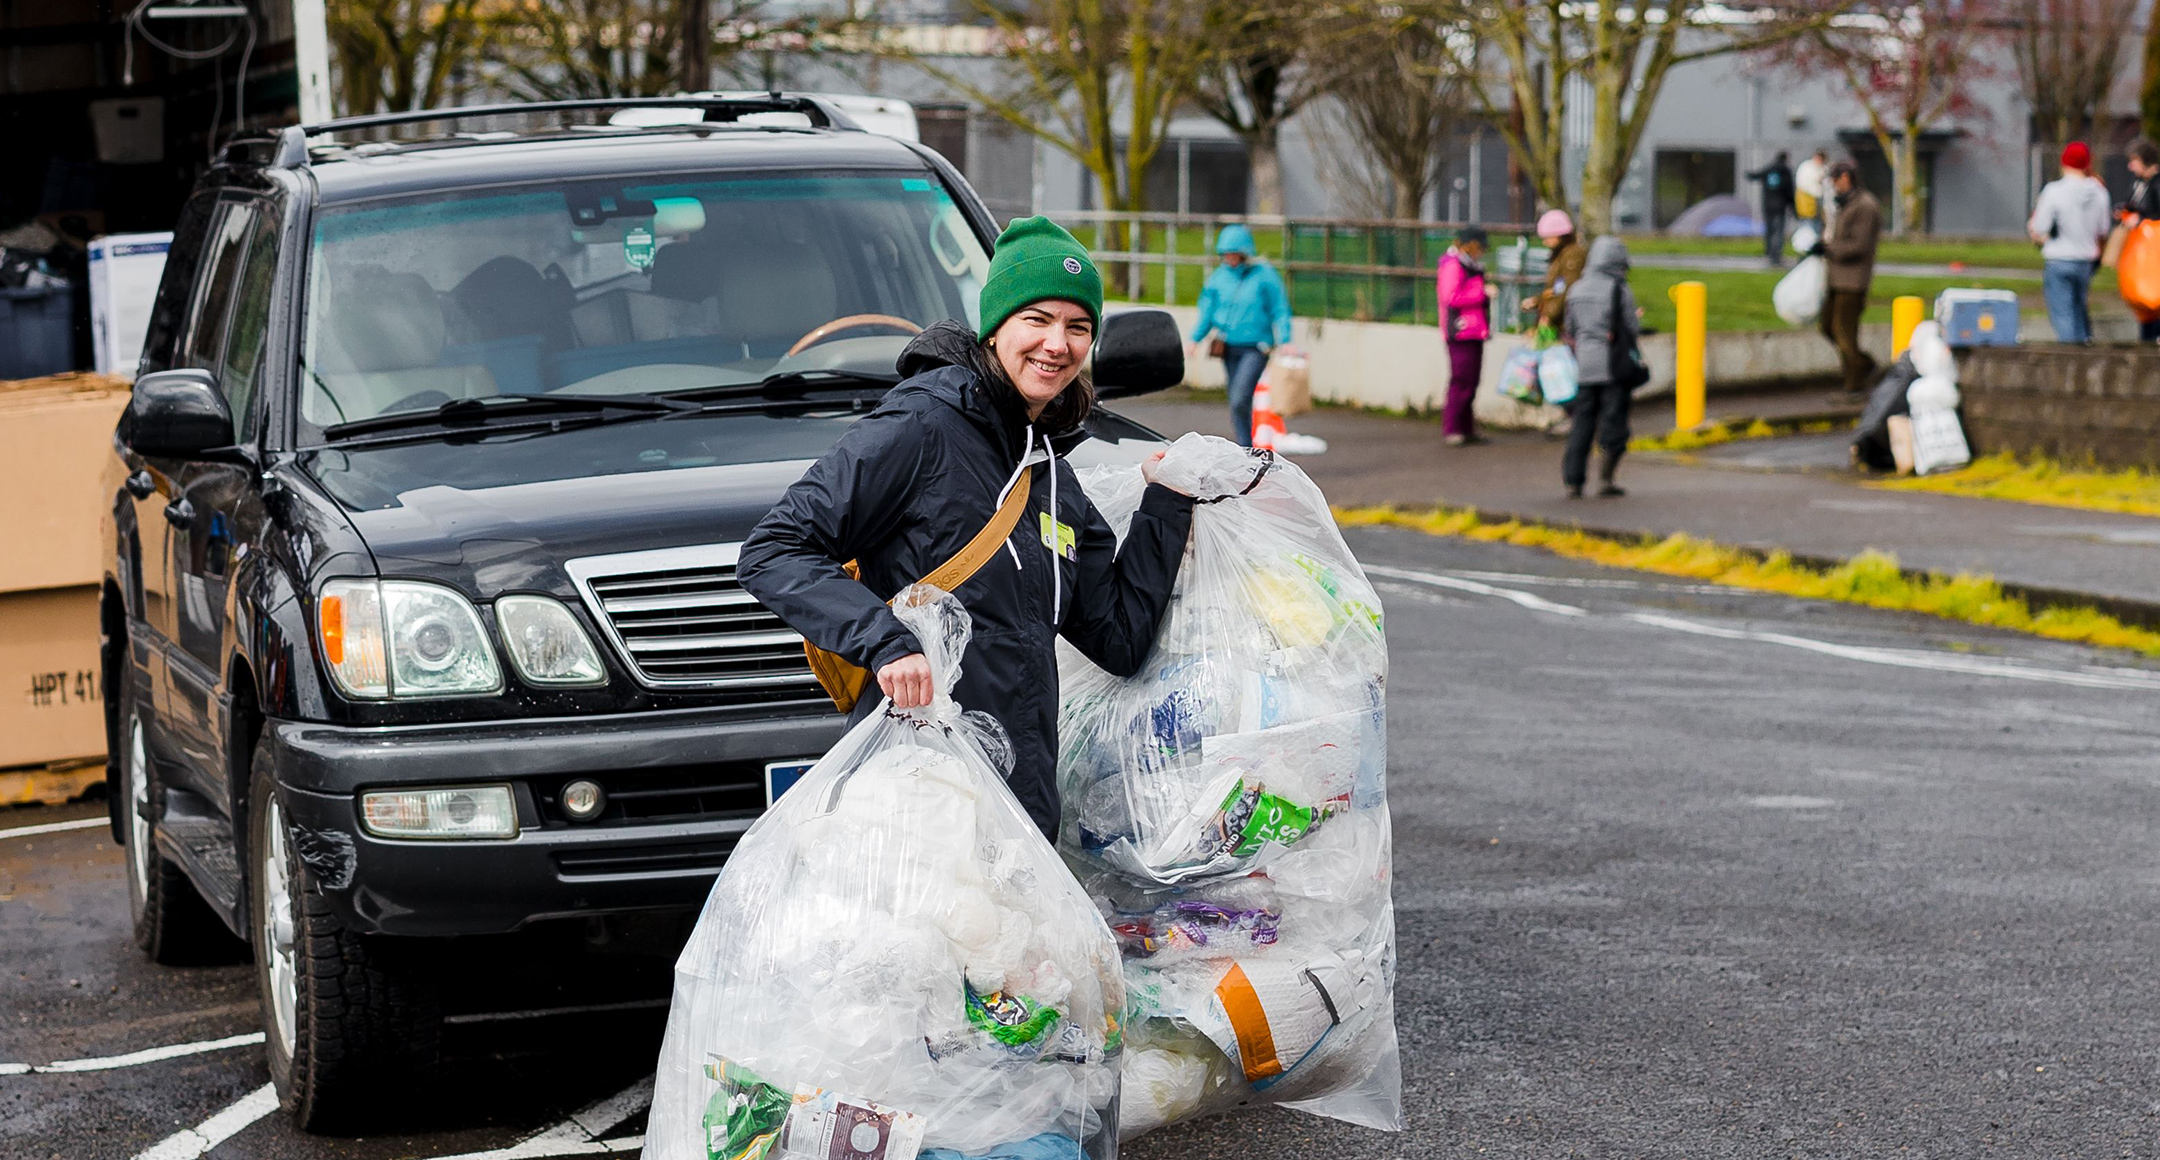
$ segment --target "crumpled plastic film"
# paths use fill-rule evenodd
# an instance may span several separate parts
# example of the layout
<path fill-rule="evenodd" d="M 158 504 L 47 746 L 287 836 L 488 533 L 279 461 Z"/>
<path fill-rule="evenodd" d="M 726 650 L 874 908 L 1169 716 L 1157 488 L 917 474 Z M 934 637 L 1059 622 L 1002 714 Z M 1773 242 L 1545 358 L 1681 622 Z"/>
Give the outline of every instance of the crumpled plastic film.
<path fill-rule="evenodd" d="M 1116 946 L 1105 920 L 1005 786 L 997 755 L 1010 753 L 991 718 L 963 711 L 949 697 L 972 629 L 958 600 L 920 584 L 898 601 L 897 613 L 922 642 L 938 692 L 932 706 L 904 712 L 885 705 L 857 725 L 745 833 L 716 883 L 675 971 L 674 991 L 644 1146 L 654 1160 L 1114 1160 L 1124 999 Z"/>
<path fill-rule="evenodd" d="M 1381 603 L 1341 536 L 1319 489 L 1293 464 L 1210 437 L 1185 435 L 1159 463 L 1156 479 L 1198 497 L 1188 554 L 1154 652 L 1133 678 L 1117 679 L 1061 647 L 1060 780 L 1065 813 L 1059 843 L 1117 936 L 1127 983 L 1125 1078 L 1120 1124 L 1126 1138 L 1178 1120 L 1253 1103 L 1281 1104 L 1375 1128 L 1401 1128 L 1400 1065 L 1392 1012 L 1394 957 L 1390 830 L 1385 791 L 1385 641 Z M 1083 486 L 1115 530 L 1127 526 L 1143 489 L 1137 468 L 1102 467 L 1082 474 Z"/>

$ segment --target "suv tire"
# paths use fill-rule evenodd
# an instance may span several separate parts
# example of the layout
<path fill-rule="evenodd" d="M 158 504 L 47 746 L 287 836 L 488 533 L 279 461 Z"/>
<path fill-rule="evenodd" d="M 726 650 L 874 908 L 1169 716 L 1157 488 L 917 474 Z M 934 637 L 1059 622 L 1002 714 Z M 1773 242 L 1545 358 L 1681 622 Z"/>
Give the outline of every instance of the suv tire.
<path fill-rule="evenodd" d="M 258 741 L 252 759 L 249 814 L 249 933 L 254 949 L 269 1069 L 283 1109 L 306 1132 L 331 1130 L 382 1115 L 376 1094 L 435 1062 L 442 1018 L 435 986 L 414 954 L 390 941 L 354 932 L 341 923 L 297 849 L 278 798 L 269 742 Z"/>
<path fill-rule="evenodd" d="M 232 936 L 180 867 L 159 853 L 156 840 L 156 820 L 163 814 L 164 790 L 148 752 L 148 724 L 140 707 L 132 679 L 123 679 L 119 690 L 120 754 L 119 813 L 135 942 L 154 962 L 167 965 L 192 965 L 232 959 L 238 950 Z"/>

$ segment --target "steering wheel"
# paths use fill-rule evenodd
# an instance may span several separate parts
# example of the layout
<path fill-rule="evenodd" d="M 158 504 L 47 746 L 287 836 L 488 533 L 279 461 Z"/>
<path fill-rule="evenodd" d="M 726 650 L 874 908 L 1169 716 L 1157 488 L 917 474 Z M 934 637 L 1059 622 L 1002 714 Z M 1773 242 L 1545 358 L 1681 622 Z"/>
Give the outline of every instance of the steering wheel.
<path fill-rule="evenodd" d="M 907 319 L 887 314 L 865 313 L 841 317 L 816 327 L 804 335 L 791 346 L 783 357 L 790 357 L 809 347 L 825 341 L 835 333 L 856 327 L 876 325 L 901 330 L 910 334 L 920 334 L 923 327 Z"/>

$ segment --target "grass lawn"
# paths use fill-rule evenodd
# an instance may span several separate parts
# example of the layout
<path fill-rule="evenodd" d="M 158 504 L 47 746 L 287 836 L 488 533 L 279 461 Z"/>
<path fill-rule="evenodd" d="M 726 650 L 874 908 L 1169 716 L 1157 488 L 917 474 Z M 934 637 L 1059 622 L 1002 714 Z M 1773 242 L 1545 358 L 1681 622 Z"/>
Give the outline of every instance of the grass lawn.
<path fill-rule="evenodd" d="M 1927 238 L 1905 239 L 1885 237 L 1878 247 L 1878 262 L 1944 264 L 1963 261 L 1967 266 L 2039 270 L 2043 263 L 2037 246 L 2018 238 Z M 1760 257 L 1762 244 L 1758 238 L 1695 238 L 1660 235 L 1627 235 L 1625 239 L 1632 254 L 1640 258 L 1658 255 L 1707 255 Z"/>
<path fill-rule="evenodd" d="M 1673 328 L 1675 312 L 1668 290 L 1682 281 L 1701 281 L 1707 286 L 1710 330 L 1778 330 L 1789 326 L 1775 314 L 1771 292 L 1784 272 L 1766 269 L 1758 271 L 1699 271 L 1652 268 L 1633 271 L 1630 282 L 1645 313 L 1645 325 L 1667 332 Z M 1905 295 L 1921 296 L 1932 311 L 1933 299 L 1945 288 L 1960 287 L 2010 290 L 2019 293 L 2022 310 L 2044 310 L 2039 282 L 2027 280 L 1882 276 L 1874 278 L 1864 323 L 1889 323 L 1891 299 Z M 2112 271 L 2105 271 L 2105 283 L 2096 280 L 2092 291 L 2097 307 L 2116 294 Z"/>
<path fill-rule="evenodd" d="M 1652 267 L 1635 270 L 1631 281 L 1650 327 L 1669 332 L 1675 321 L 1668 289 L 1681 281 L 1702 281 L 1709 290 L 1709 328 L 1719 331 L 1787 328 L 1772 307 L 1771 292 L 1786 270 L 1686 270 Z M 1429 276 L 1391 279 L 1307 273 L 1289 277 L 1294 314 L 1434 325 L 1433 282 Z M 1318 261 L 1324 255 L 1339 263 L 1428 269 L 1445 247 L 1449 232 L 1443 229 L 1378 231 L 1335 230 L 1323 241 L 1317 226 L 1300 226 L 1290 248 L 1296 258 Z M 2038 249 L 2016 240 L 1926 239 L 1909 241 L 1885 240 L 1879 254 L 1884 262 L 1945 262 L 1958 257 L 1975 266 L 2039 268 Z M 1864 321 L 1888 323 L 1892 298 L 1915 294 L 1931 306 L 1936 295 L 1948 287 L 2006 289 L 2017 293 L 2026 312 L 2044 310 L 2037 279 L 1879 275 L 1874 281 Z M 1639 262 L 1664 254 L 1698 253 L 1758 255 L 1760 244 L 1749 239 L 1701 239 L 1645 235 L 1627 239 Z M 1164 302 L 1164 267 L 1143 264 L 1136 288 L 1114 296 L 1153 306 Z M 1179 266 L 1173 300 L 1180 305 L 1194 305 L 1210 266 Z M 2118 309 L 2114 271 L 2103 270 L 2091 289 L 2096 313 Z M 1281 229 L 1255 230 L 1259 255 L 1270 262 L 1284 251 Z M 1188 255 L 1203 254 L 1205 238 L 1198 227 L 1178 230 L 1175 251 Z M 1161 253 L 1168 239 L 1160 226 L 1148 228 L 1138 243 L 1142 252 Z M 1095 250 L 1107 244 L 1089 223 L 1075 223 L 1077 236 Z M 1124 276 L 1123 268 L 1104 271 L 1112 280 Z"/>

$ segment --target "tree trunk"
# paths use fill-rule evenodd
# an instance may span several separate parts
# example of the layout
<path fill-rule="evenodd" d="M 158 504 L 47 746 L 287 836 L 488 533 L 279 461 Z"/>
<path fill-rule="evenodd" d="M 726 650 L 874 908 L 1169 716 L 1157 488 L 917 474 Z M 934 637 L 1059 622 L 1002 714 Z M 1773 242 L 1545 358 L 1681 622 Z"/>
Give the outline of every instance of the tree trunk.
<path fill-rule="evenodd" d="M 1283 180 L 1279 149 L 1279 126 L 1267 125 L 1258 129 L 1246 138 L 1250 164 L 1252 187 L 1253 213 L 1278 215 L 1284 212 Z"/>
<path fill-rule="evenodd" d="M 1589 139 L 1580 186 L 1581 206 L 1579 232 L 1585 240 L 1613 232 L 1613 202 L 1619 176 L 1619 152 L 1622 136 L 1621 89 L 1624 79 L 1602 75 L 1596 78 Z"/>
<path fill-rule="evenodd" d="M 2140 103 L 2143 134 L 2149 139 L 2160 140 L 2160 20 L 2150 20 L 2145 35 Z"/>
<path fill-rule="evenodd" d="M 1417 220 L 1422 216 L 1422 183 L 1398 173 L 1392 177 L 1393 194 L 1391 208 L 1391 218 L 1404 221 Z"/>
<path fill-rule="evenodd" d="M 1899 236 L 1915 236 L 1926 231 L 1925 193 L 1921 186 L 1917 144 L 1918 126 L 1909 125 L 1897 144 L 1895 181 L 1899 211 L 1896 229 Z"/>

